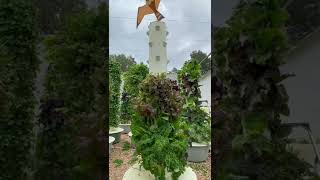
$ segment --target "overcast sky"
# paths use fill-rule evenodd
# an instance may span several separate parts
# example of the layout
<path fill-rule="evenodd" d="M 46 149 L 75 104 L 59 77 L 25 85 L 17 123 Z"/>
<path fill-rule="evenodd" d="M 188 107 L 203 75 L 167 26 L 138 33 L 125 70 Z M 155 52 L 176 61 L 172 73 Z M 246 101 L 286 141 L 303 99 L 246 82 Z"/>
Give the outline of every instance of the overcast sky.
<path fill-rule="evenodd" d="M 166 23 L 169 34 L 167 38 L 167 49 L 168 53 L 167 55 L 170 62 L 168 65 L 168 71 L 175 67 L 179 69 L 183 65 L 184 61 L 190 59 L 190 53 L 195 50 L 200 50 L 206 53 L 210 53 L 211 45 L 211 0 L 162 0 L 159 7 L 159 11 L 166 17 L 162 20 Z M 146 34 L 149 23 L 156 20 L 154 14 L 145 16 L 142 22 L 136 30 L 136 19 L 138 7 L 145 4 L 145 0 L 109 0 L 109 34 L 109 54 L 119 54 L 132 55 L 138 63 L 143 61 L 146 65 L 149 54 L 148 37 Z"/>

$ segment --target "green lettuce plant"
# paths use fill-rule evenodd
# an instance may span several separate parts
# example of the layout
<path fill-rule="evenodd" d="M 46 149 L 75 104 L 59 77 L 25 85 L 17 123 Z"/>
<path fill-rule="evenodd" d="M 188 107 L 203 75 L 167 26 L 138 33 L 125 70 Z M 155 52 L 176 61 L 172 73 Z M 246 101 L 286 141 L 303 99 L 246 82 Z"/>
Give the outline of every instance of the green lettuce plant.
<path fill-rule="evenodd" d="M 133 159 L 137 157 L 141 157 L 140 162 L 144 169 L 148 170 L 155 176 L 157 180 L 165 180 L 166 171 L 172 173 L 173 180 L 177 180 L 180 175 L 185 171 L 188 142 L 188 137 L 184 134 L 188 127 L 187 123 L 182 119 L 180 114 L 182 110 L 182 98 L 179 92 L 179 88 L 176 82 L 168 79 L 167 80 L 164 74 L 157 76 L 149 75 L 141 84 L 139 88 L 140 92 L 135 105 L 136 112 L 131 127 L 133 135 L 132 140 L 136 147 L 135 155 Z"/>

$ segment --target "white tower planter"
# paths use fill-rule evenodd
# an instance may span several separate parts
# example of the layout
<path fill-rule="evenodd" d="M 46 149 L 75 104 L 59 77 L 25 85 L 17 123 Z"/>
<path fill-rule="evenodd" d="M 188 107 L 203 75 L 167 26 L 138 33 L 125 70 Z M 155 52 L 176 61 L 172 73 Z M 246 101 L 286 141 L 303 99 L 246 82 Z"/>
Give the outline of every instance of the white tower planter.
<path fill-rule="evenodd" d="M 167 71 L 167 65 L 169 61 L 167 57 L 167 45 L 166 38 L 168 34 L 165 23 L 160 21 L 156 21 L 149 24 L 149 32 L 148 30 L 147 34 L 149 37 L 149 58 L 148 62 L 150 71 L 150 73 L 155 75 L 161 73 L 166 73 Z"/>

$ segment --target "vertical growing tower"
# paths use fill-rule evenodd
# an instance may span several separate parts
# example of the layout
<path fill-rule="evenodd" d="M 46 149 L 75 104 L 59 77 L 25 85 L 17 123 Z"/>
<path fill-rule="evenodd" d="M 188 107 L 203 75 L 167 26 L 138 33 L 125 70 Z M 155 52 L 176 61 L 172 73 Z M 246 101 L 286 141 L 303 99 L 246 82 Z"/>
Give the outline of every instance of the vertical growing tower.
<path fill-rule="evenodd" d="M 151 74 L 166 73 L 167 71 L 167 65 L 169 61 L 167 57 L 167 45 L 166 38 L 168 34 L 165 23 L 160 21 L 156 21 L 149 24 L 149 32 L 148 30 L 147 34 L 149 37 L 149 58 L 148 62 Z"/>

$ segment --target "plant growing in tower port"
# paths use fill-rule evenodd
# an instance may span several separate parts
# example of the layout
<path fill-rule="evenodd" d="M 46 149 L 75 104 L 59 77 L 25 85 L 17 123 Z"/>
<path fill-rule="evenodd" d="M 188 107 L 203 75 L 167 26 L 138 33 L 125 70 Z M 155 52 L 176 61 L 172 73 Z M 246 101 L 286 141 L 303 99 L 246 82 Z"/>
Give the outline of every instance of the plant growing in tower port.
<path fill-rule="evenodd" d="M 213 123 L 213 131 L 216 142 L 217 153 L 213 155 L 216 159 L 218 165 L 216 167 L 217 179 L 228 179 L 232 175 L 246 176 L 250 179 L 269 180 L 283 179 L 292 180 L 301 179 L 308 171 L 306 164 L 298 159 L 296 155 L 286 150 L 286 142 L 290 129 L 283 128 L 282 124 L 281 115 L 289 116 L 288 96 L 282 81 L 291 75 L 280 73 L 279 65 L 284 64 L 283 56 L 287 49 L 287 41 L 284 26 L 287 14 L 280 6 L 278 0 L 256 0 L 254 1 L 241 1 L 231 18 L 227 22 L 228 26 L 218 29 L 214 34 L 214 50 L 215 54 L 214 69 L 217 73 L 215 81 L 220 88 L 216 88 L 215 95 L 219 94 L 214 105 L 214 117 L 217 121 Z"/>
<path fill-rule="evenodd" d="M 189 134 L 190 138 L 190 142 L 206 143 L 210 142 L 210 135 L 211 131 L 210 126 L 210 119 L 207 113 L 200 108 L 199 98 L 201 97 L 201 93 L 199 87 L 199 79 L 201 76 L 201 67 L 196 60 L 191 59 L 191 60 L 186 62 L 183 67 L 178 73 L 179 86 L 181 87 L 181 95 L 184 97 L 185 103 L 183 107 L 184 114 L 187 120 L 190 125 Z"/>
<path fill-rule="evenodd" d="M 132 138 L 136 148 L 135 157 L 141 156 L 142 160 L 140 162 L 143 167 L 148 170 L 159 180 L 164 180 L 165 178 L 166 171 L 172 173 L 172 178 L 175 180 L 184 172 L 186 164 L 186 153 L 188 145 L 187 141 L 188 137 L 184 133 L 188 128 L 187 124 L 181 118 L 180 113 L 182 109 L 182 99 L 179 93 L 179 89 L 176 82 L 165 78 L 164 74 L 156 76 L 150 75 L 140 84 L 140 91 L 135 108 L 136 112 L 131 126 L 133 134 Z"/>

